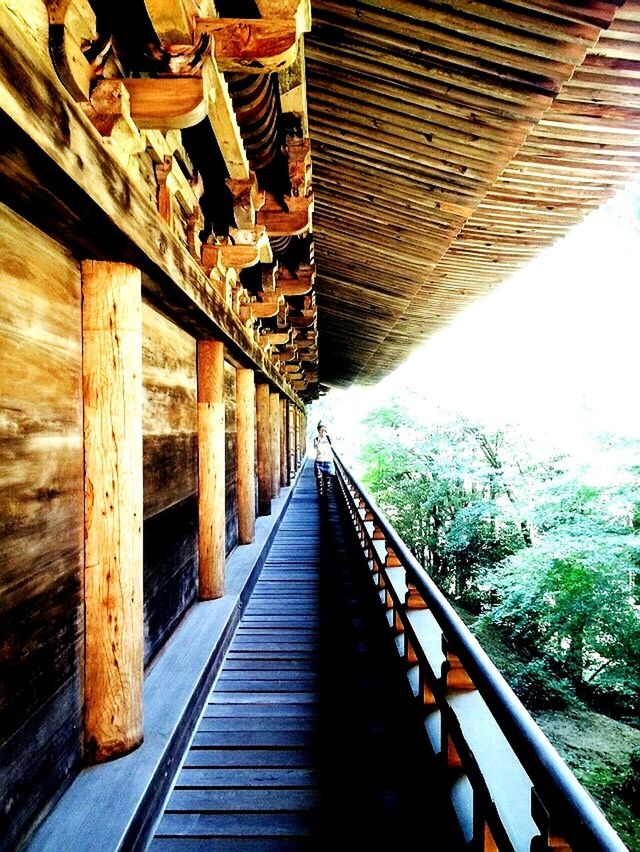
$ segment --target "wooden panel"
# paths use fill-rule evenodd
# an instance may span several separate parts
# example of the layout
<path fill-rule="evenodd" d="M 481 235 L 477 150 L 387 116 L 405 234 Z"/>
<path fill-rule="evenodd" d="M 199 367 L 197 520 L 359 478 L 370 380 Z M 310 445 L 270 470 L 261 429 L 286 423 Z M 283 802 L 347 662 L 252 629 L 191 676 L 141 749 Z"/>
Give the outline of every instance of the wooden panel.
<path fill-rule="evenodd" d="M 226 553 L 228 554 L 238 545 L 237 490 L 237 423 L 236 410 L 237 406 L 236 393 L 236 369 L 230 364 L 226 362 L 224 368 L 225 436 L 225 477 L 226 483 L 225 492 L 226 532 Z"/>
<path fill-rule="evenodd" d="M 144 443 L 144 511 L 147 518 L 185 499 L 197 491 L 196 424 L 196 340 L 150 306 L 143 307 L 143 372 L 144 394 L 143 419 Z"/>
<path fill-rule="evenodd" d="M 144 530 L 145 665 L 148 665 L 178 624 L 185 611 L 197 599 L 198 579 L 197 538 L 197 495 L 193 495 L 146 520 Z"/>
<path fill-rule="evenodd" d="M 196 340 L 153 308 L 145 304 L 143 308 L 143 371 L 144 393 L 143 417 L 144 477 L 144 578 L 145 666 L 149 663 L 197 596 L 197 496 L 196 395 Z"/>
<path fill-rule="evenodd" d="M 3 663 L 0 669 L 0 802 L 0 834 L 9 845 L 28 826 L 39 809 L 59 790 L 80 760 L 81 704 L 83 497 L 80 281 L 79 266 L 61 247 L 4 207 L 0 207 L 0 347 L 2 354 L 0 377 L 0 642 Z"/>
<path fill-rule="evenodd" d="M 253 543 L 255 536 L 255 488 L 256 484 L 255 469 L 255 379 L 253 370 L 242 368 L 236 372 L 237 473 L 238 541 L 242 544 Z"/>

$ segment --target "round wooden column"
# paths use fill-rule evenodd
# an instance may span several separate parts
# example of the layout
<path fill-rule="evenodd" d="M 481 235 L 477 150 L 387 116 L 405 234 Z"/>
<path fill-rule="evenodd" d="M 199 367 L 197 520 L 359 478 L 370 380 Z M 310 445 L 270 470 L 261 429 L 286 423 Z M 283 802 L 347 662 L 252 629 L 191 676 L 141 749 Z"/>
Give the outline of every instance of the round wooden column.
<path fill-rule="evenodd" d="M 272 485 L 272 496 L 275 497 L 280 493 L 280 394 L 276 391 L 270 394 L 271 439 L 272 443 L 271 457 L 272 461 L 271 469 Z"/>
<path fill-rule="evenodd" d="M 198 342 L 197 355 L 198 405 L 198 475 L 199 533 L 199 599 L 204 600 L 216 599 L 224 595 L 225 545 L 225 416 L 223 390 L 224 374 L 224 346 L 220 341 L 202 340 Z"/>
<path fill-rule="evenodd" d="M 256 384 L 256 414 L 258 469 L 258 515 L 269 515 L 271 511 L 272 486 L 271 463 L 272 444 L 271 437 L 270 398 L 269 386 L 265 384 Z"/>
<path fill-rule="evenodd" d="M 82 263 L 82 287 L 85 504 L 85 734 L 87 759 L 98 763 L 127 753 L 140 744 L 143 738 L 143 653 L 144 647 L 142 533 L 143 513 L 141 276 L 139 270 L 126 264 L 88 261 Z"/>
<path fill-rule="evenodd" d="M 253 369 L 238 368 L 236 372 L 237 426 L 237 500 L 238 522 L 238 539 L 240 544 L 248 544 L 255 540 L 255 415 L 256 410 L 254 373 Z"/>

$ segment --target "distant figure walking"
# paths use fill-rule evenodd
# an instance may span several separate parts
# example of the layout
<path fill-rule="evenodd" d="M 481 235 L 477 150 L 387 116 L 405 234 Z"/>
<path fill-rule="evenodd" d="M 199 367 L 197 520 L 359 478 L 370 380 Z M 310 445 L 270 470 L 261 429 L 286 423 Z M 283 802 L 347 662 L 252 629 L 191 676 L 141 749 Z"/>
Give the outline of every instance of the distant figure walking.
<path fill-rule="evenodd" d="M 315 450 L 315 463 L 314 468 L 318 493 L 321 498 L 326 496 L 331 477 L 335 476 L 335 470 L 331 442 L 325 426 L 323 422 L 319 421 L 317 426 L 318 434 L 314 439 L 313 445 Z"/>

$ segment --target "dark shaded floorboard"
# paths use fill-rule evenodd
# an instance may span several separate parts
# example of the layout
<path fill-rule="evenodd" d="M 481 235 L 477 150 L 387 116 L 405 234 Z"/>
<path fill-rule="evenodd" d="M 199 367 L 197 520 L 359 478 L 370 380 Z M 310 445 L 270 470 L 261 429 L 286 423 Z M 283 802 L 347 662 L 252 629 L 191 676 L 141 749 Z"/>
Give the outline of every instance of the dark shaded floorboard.
<path fill-rule="evenodd" d="M 414 842 L 424 849 L 455 850 L 455 837 L 449 835 L 449 807 L 441 791 L 433 787 L 434 772 L 408 686 L 383 613 L 362 560 L 354 548 L 334 493 L 321 505 L 316 497 L 312 467 L 306 466 L 218 678 L 151 847 L 154 852 L 191 849 L 276 851 L 328 849 L 337 842 L 370 843 L 374 849 L 387 842 L 395 849 Z"/>

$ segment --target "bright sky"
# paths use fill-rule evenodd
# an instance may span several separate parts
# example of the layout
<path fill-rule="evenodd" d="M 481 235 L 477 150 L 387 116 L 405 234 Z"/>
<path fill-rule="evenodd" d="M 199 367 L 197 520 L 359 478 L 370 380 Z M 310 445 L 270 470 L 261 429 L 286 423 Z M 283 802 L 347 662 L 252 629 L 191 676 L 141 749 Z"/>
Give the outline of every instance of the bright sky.
<path fill-rule="evenodd" d="M 586 429 L 640 435 L 640 226 L 627 195 L 589 216 L 567 236 L 489 296 L 477 302 L 437 334 L 396 371 L 373 388 L 353 388 L 348 391 L 333 390 L 313 407 L 310 420 L 312 426 L 319 415 L 329 420 L 332 433 L 348 441 L 359 440 L 358 422 L 372 409 L 394 396 L 404 398 L 410 389 L 419 393 L 423 417 L 429 418 L 433 406 L 462 413 L 489 426 L 520 423 L 526 430 L 564 445 L 580 444 Z"/>

